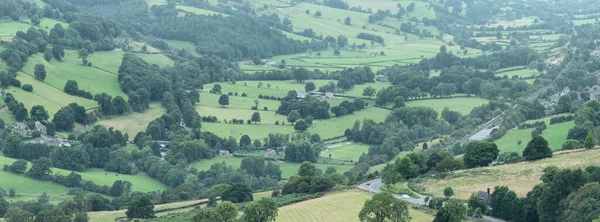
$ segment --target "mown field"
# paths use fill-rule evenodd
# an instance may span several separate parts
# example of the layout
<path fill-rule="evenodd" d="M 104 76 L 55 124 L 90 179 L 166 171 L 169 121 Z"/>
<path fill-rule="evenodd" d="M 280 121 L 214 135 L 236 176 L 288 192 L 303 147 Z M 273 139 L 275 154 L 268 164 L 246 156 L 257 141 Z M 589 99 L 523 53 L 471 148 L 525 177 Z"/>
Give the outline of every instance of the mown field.
<path fill-rule="evenodd" d="M 521 154 L 531 139 L 531 133 L 536 128 L 525 129 L 521 129 L 515 128 L 510 130 L 501 138 L 495 141 L 501 153 L 508 152 L 516 152 Z M 542 132 L 541 136 L 545 138 L 548 142 L 550 148 L 554 151 L 562 149 L 562 145 L 567 139 L 568 131 L 575 126 L 573 121 L 551 125 L 549 123 L 550 118 L 554 117 L 555 116 L 548 117 L 538 120 L 533 120 L 525 122 L 527 123 L 531 123 L 539 121 L 546 121 L 547 129 Z M 521 141 L 520 145 L 517 143 Z"/>
<path fill-rule="evenodd" d="M 369 146 L 362 144 L 345 143 L 343 144 L 338 144 L 331 146 L 328 150 L 323 152 L 322 157 L 327 158 L 331 155 L 331 159 L 350 162 L 350 161 L 357 162 L 363 153 L 368 153 Z"/>
<path fill-rule="evenodd" d="M 523 78 L 534 77 L 535 75 L 539 75 L 539 73 L 537 70 L 521 69 L 519 70 L 515 70 L 504 72 L 497 72 L 495 75 L 499 77 L 508 76 L 508 78 L 513 78 L 513 76 L 517 76 Z"/>
<path fill-rule="evenodd" d="M 372 194 L 361 191 L 347 191 L 343 192 L 328 194 L 320 198 L 309 200 L 286 206 L 280 208 L 278 214 L 276 221 L 281 222 L 294 222 L 301 221 L 305 222 L 318 221 L 359 221 L 358 215 L 364 205 L 364 202 L 372 197 Z M 433 221 L 434 217 L 431 213 L 410 208 L 410 213 L 413 222 L 428 222 Z"/>
<path fill-rule="evenodd" d="M 147 127 L 148 123 L 164 114 L 167 111 L 158 103 L 151 103 L 149 109 L 142 113 L 133 112 L 125 115 L 108 117 L 104 119 L 97 122 L 96 125 L 102 125 L 108 128 L 111 127 L 121 130 L 124 133 L 128 133 L 131 139 L 139 132 L 145 132 Z M 88 128 L 92 128 L 94 126 L 89 126 Z"/>
<path fill-rule="evenodd" d="M 464 199 L 468 199 L 472 192 L 484 191 L 488 188 L 493 188 L 496 186 L 506 186 L 515 191 L 520 196 L 525 196 L 533 187 L 541 182 L 540 178 L 543 173 L 543 169 L 550 166 L 556 166 L 560 168 L 567 168 L 571 169 L 580 168 L 597 165 L 600 154 L 600 150 L 596 149 L 587 151 L 558 155 L 551 158 L 529 162 L 524 162 L 513 164 L 491 167 L 478 168 L 453 172 L 443 179 L 436 179 L 429 177 L 420 183 L 424 186 L 427 192 L 439 197 L 443 196 L 443 189 L 447 187 L 453 187 L 456 198 Z"/>
<path fill-rule="evenodd" d="M 371 119 L 377 122 L 382 122 L 389 115 L 390 111 L 385 109 L 379 108 L 370 108 L 358 111 L 351 115 L 347 115 L 339 117 L 335 117 L 327 120 L 315 120 L 313 124 L 308 131 L 313 134 L 319 134 L 322 139 L 328 139 L 344 135 L 345 130 L 353 127 L 355 121 L 359 121 L 362 123 L 364 119 Z"/>

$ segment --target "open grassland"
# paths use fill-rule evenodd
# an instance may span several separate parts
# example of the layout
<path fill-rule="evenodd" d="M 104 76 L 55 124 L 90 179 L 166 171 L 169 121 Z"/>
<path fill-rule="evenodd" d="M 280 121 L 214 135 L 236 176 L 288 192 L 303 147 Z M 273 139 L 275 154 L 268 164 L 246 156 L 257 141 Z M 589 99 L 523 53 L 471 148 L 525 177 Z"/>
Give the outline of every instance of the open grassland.
<path fill-rule="evenodd" d="M 429 107 L 435 110 L 440 114 L 446 107 L 453 111 L 457 111 L 465 115 L 470 113 L 473 108 L 486 104 L 490 101 L 484 98 L 474 97 L 455 97 L 457 98 L 436 99 L 414 100 L 406 102 L 406 106 L 416 106 Z"/>
<path fill-rule="evenodd" d="M 251 123 L 255 125 L 257 124 L 264 125 L 274 125 L 276 121 L 281 123 L 287 121 L 287 117 L 285 116 L 276 114 L 275 111 L 265 111 L 259 110 L 257 111 L 248 109 L 235 109 L 231 108 L 213 107 L 201 106 L 197 108 L 198 113 L 204 116 L 217 116 L 220 121 L 226 120 L 229 121 L 235 118 L 244 120 L 246 125 L 246 120 L 250 120 L 252 115 L 256 112 L 260 112 L 259 113 L 261 117 L 261 122 L 255 123 Z"/>
<path fill-rule="evenodd" d="M 597 21 L 597 19 L 582 19 L 580 20 L 571 20 L 573 23 L 573 25 L 578 26 L 588 24 L 595 24 Z"/>
<path fill-rule="evenodd" d="M 195 14 L 198 15 L 219 15 L 228 16 L 228 15 L 212 11 L 204 9 L 182 5 L 177 5 L 176 8 L 182 11 Z"/>
<path fill-rule="evenodd" d="M 306 222 L 315 221 L 344 221 L 348 222 L 353 221 L 359 221 L 358 215 L 364 205 L 364 202 L 371 199 L 372 195 L 366 192 L 352 190 L 343 192 L 328 194 L 322 197 L 286 206 L 280 208 L 278 214 L 276 221 L 281 222 L 294 222 L 301 221 Z M 410 212 L 409 213 L 413 222 L 428 222 L 433 221 L 434 216 L 423 211 L 416 210 L 409 208 Z"/>
<path fill-rule="evenodd" d="M 68 23 L 63 22 L 52 19 L 46 18 L 41 18 L 40 25 L 38 26 L 32 26 L 31 24 L 24 22 L 8 20 L 0 20 L 0 37 L 7 36 L 15 36 L 17 31 L 21 31 L 26 32 L 29 28 L 34 27 L 37 29 L 42 29 L 46 31 L 50 31 L 56 24 L 61 24 L 65 29 L 68 25 Z"/>
<path fill-rule="evenodd" d="M 65 56 L 62 62 L 55 60 L 48 62 L 44 59 L 42 54 L 37 54 L 31 57 L 25 65 L 23 72 L 33 76 L 35 64 L 44 64 L 47 74 L 44 82 L 59 89 L 63 89 L 68 80 L 74 80 L 78 82 L 79 88 L 90 92 L 94 95 L 103 92 L 113 96 L 125 96 L 118 85 L 117 75 L 92 67 L 84 66 L 78 57 L 78 53 L 74 50 L 65 50 Z M 114 60 L 118 59 L 120 64 L 120 57 L 114 57 L 112 59 Z M 93 61 L 94 57 L 93 55 L 89 61 Z"/>
<path fill-rule="evenodd" d="M 534 24 L 536 17 L 532 16 L 530 17 L 524 17 L 520 19 L 512 20 L 502 20 L 492 23 L 487 24 L 486 26 L 489 27 L 497 27 L 501 25 L 502 26 L 505 28 L 509 27 L 513 27 L 528 26 Z"/>
<path fill-rule="evenodd" d="M 330 82 L 338 83 L 334 80 L 307 80 L 303 83 L 300 83 L 293 80 L 288 80 L 286 81 L 245 81 L 241 84 L 247 84 L 247 87 L 254 87 L 258 88 L 259 83 L 262 83 L 264 87 L 270 84 L 272 88 L 282 90 L 287 93 L 289 90 L 305 91 L 305 85 L 309 82 L 313 82 L 318 90 L 318 88 L 327 84 Z M 364 83 L 366 84 L 357 85 L 352 89 L 345 93 L 340 93 L 340 95 L 344 95 L 362 98 L 367 98 L 369 97 L 362 96 L 363 90 L 368 87 L 374 88 L 378 91 L 392 85 L 389 83 Z"/>
<path fill-rule="evenodd" d="M 95 169 L 93 168 L 86 171 L 77 173 L 81 175 L 83 180 L 90 180 L 99 185 L 103 185 L 112 186 L 113 183 L 118 180 L 125 180 L 131 182 L 133 191 L 142 191 L 147 192 L 161 190 L 165 190 L 166 186 L 163 184 L 143 173 L 139 173 L 135 175 L 120 174 L 112 172 L 108 172 L 101 169 Z M 7 188 L 14 187 L 18 193 L 33 194 L 38 195 L 44 192 L 51 194 L 64 194 L 69 189 L 59 184 L 48 181 L 42 181 L 31 179 L 22 175 L 13 174 L 1 171 L 0 173 L 6 174 L 6 178 L 14 178 L 14 180 L 0 180 L 0 187 Z M 10 165 L 16 161 L 16 159 L 0 156 L 0 165 Z M 73 171 L 56 168 L 51 168 L 53 174 L 68 175 Z M 24 186 L 31 186 L 31 189 L 21 188 Z M 19 185 L 19 181 L 23 182 L 23 186 Z M 31 163 L 29 163 L 27 167 L 31 167 Z M 26 184 L 22 181 L 30 181 Z M 18 189 L 24 189 L 21 191 Z"/>
<path fill-rule="evenodd" d="M 436 179 L 429 177 L 421 183 L 426 188 L 426 192 L 440 197 L 443 196 L 443 189 L 447 187 L 453 187 L 456 198 L 464 199 L 468 199 L 472 192 L 484 191 L 488 188 L 493 188 L 496 186 L 506 186 L 515 191 L 520 196 L 524 196 L 536 185 L 541 183 L 540 178 L 543 173 L 542 170 L 550 166 L 556 166 L 560 168 L 567 168 L 571 169 L 580 168 L 597 165 L 600 157 L 600 150 L 596 149 L 582 152 L 576 152 L 568 154 L 558 155 L 551 158 L 536 161 L 519 163 L 506 165 L 465 170 L 453 172 L 443 179 Z"/>
<path fill-rule="evenodd" d="M 531 133 L 536 128 L 525 129 L 521 129 L 515 128 L 510 130 L 501 138 L 495 141 L 501 153 L 506 152 L 516 152 L 521 154 L 531 139 Z M 573 121 L 567 122 L 551 125 L 549 123 L 549 119 L 556 116 L 551 116 L 538 120 L 533 120 L 525 122 L 527 123 L 531 123 L 539 121 L 546 121 L 547 129 L 542 132 L 541 136 L 545 138 L 548 142 L 550 148 L 554 151 L 562 149 L 562 145 L 567 139 L 568 131 L 575 126 Z M 521 141 L 520 145 L 517 143 Z"/>
<path fill-rule="evenodd" d="M 150 108 L 143 113 L 132 112 L 125 115 L 115 116 L 110 116 L 105 119 L 101 120 L 96 123 L 98 125 L 102 125 L 108 128 L 112 127 L 130 135 L 130 139 L 134 136 L 139 132 L 144 132 L 146 129 L 148 123 L 155 119 L 159 117 L 166 112 L 164 108 L 158 103 L 150 103 Z"/>
<path fill-rule="evenodd" d="M 118 211 L 108 211 L 88 212 L 89 222 L 114 222 L 118 218 L 126 217 L 125 210 L 120 210 Z M 204 199 L 200 200 L 196 200 L 163 204 L 155 205 L 154 211 L 161 211 L 171 209 L 175 209 L 198 204 L 207 200 Z M 187 211 L 194 208 L 185 208 Z M 168 211 L 169 213 L 173 213 L 175 211 Z"/>
<path fill-rule="evenodd" d="M 209 131 L 221 137 L 227 137 L 231 136 L 235 138 L 239 138 L 244 135 L 248 135 L 252 140 L 265 138 L 271 133 L 276 133 L 289 134 L 294 132 L 293 125 L 291 124 L 281 125 L 277 126 L 273 125 L 265 125 L 253 124 L 249 125 L 245 124 L 214 123 L 213 123 L 203 122 L 202 125 L 202 130 Z"/>
<path fill-rule="evenodd" d="M 331 159 L 350 162 L 350 161 L 357 162 L 362 154 L 368 153 L 369 146 L 368 145 L 348 143 L 336 145 L 331 146 L 327 151 L 323 152 L 322 156 L 328 158 L 331 154 Z"/>
<path fill-rule="evenodd" d="M 53 118 L 54 114 L 61 108 L 69 104 L 74 102 L 86 108 L 98 107 L 95 101 L 69 95 L 60 90 L 49 85 L 43 82 L 39 81 L 28 75 L 23 73 L 18 73 L 17 78 L 22 84 L 29 84 L 33 86 L 33 92 L 28 92 L 16 87 L 10 87 L 7 92 L 12 93 L 17 100 L 23 103 L 28 110 L 35 105 L 43 105 L 48 112 L 51 118 Z"/>
<path fill-rule="evenodd" d="M 236 109 L 251 110 L 251 107 L 255 106 L 255 100 L 259 100 L 259 110 L 263 110 L 265 106 L 270 110 L 276 111 L 282 102 L 275 100 L 258 99 L 258 95 L 255 97 L 242 97 L 241 93 L 246 91 L 240 91 L 237 96 L 229 96 L 229 104 L 226 109 Z M 222 107 L 218 102 L 220 94 L 213 94 L 206 92 L 200 92 L 200 106 L 213 107 Z M 199 112 L 200 116 L 208 116 L 205 113 Z M 277 95 L 278 97 L 282 97 L 281 95 Z"/>
<path fill-rule="evenodd" d="M 206 170 L 210 169 L 210 166 L 216 163 L 224 162 L 228 165 L 232 166 L 234 169 L 238 169 L 241 165 L 242 158 L 228 157 L 230 158 L 217 157 L 210 159 L 206 160 L 202 160 L 191 164 L 191 167 L 198 169 L 199 171 Z M 282 172 L 282 178 L 288 178 L 291 176 L 296 174 L 301 164 L 302 163 L 280 162 L 273 162 L 279 165 Z M 352 168 L 354 166 L 349 164 L 345 165 L 333 164 L 318 163 L 314 163 L 315 167 L 325 172 L 327 167 L 331 166 L 335 167 L 338 173 L 343 173 Z"/>
<path fill-rule="evenodd" d="M 160 39 L 163 41 L 167 43 L 171 48 L 180 49 L 185 49 L 192 54 L 197 56 L 201 55 L 196 51 L 196 46 L 194 43 L 186 41 L 174 40 Z"/>
<path fill-rule="evenodd" d="M 119 51 L 103 51 L 99 52 L 95 52 L 87 58 L 91 63 L 92 61 L 93 66 L 101 69 L 116 75 L 121 64 L 123 55 L 127 52 Z M 155 54 L 133 53 L 137 56 L 141 58 L 145 61 L 150 64 L 156 64 L 161 67 L 172 66 L 174 63 L 174 61 L 162 54 Z M 79 60 L 75 57 L 76 61 L 81 61 Z"/>
<path fill-rule="evenodd" d="M 327 120 L 315 120 L 313 124 L 308 131 L 313 134 L 319 134 L 322 139 L 328 139 L 344 135 L 345 130 L 353 127 L 356 120 L 361 122 L 365 119 L 371 119 L 377 122 L 382 122 L 389 115 L 390 111 L 385 109 L 379 108 L 368 108 L 363 110 L 355 112 L 354 114 L 337 117 L 332 118 Z"/>
<path fill-rule="evenodd" d="M 513 76 L 515 76 L 523 78 L 534 77 L 540 73 L 536 70 L 522 69 L 518 69 L 520 70 L 515 70 L 503 72 L 498 72 L 494 74 L 499 77 L 508 76 L 508 78 L 513 78 Z"/>

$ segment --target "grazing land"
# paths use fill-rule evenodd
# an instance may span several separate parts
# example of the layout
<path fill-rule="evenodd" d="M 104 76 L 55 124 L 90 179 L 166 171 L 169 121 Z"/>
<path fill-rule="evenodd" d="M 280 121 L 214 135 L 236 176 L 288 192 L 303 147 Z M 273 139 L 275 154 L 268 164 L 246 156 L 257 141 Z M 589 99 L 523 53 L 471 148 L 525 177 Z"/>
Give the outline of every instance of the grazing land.
<path fill-rule="evenodd" d="M 149 122 L 159 117 L 166 112 L 164 108 L 158 103 L 150 103 L 150 108 L 142 113 L 133 112 L 125 115 L 119 116 L 111 116 L 97 122 L 96 125 L 102 125 L 108 128 L 112 127 L 130 135 L 130 139 L 134 136 L 139 132 L 145 132 L 146 129 Z"/>
<path fill-rule="evenodd" d="M 406 102 L 406 106 L 418 106 L 429 107 L 435 110 L 439 113 L 441 113 L 445 107 L 453 111 L 457 111 L 465 115 L 470 113 L 473 108 L 486 104 L 490 101 L 484 98 L 474 97 L 454 97 L 456 98 L 437 99 L 433 99 L 415 100 Z"/>
<path fill-rule="evenodd" d="M 308 131 L 314 134 L 319 134 L 322 139 L 328 139 L 344 135 L 345 130 L 353 127 L 355 121 L 360 121 L 361 123 L 365 119 L 371 119 L 377 122 L 381 122 L 385 120 L 390 111 L 385 109 L 379 108 L 369 108 L 359 111 L 358 111 L 351 115 L 347 115 L 339 117 L 334 117 L 328 120 L 315 120 L 313 126 L 310 127 Z"/>
<path fill-rule="evenodd" d="M 329 150 L 325 151 L 322 155 L 325 157 L 329 157 L 331 154 L 331 159 L 350 162 L 350 161 L 357 162 L 362 154 L 368 152 L 369 146 L 361 144 L 345 143 L 346 144 L 341 144 L 330 146 Z"/>
<path fill-rule="evenodd" d="M 492 167 L 488 167 L 457 171 L 449 174 L 444 179 L 435 179 L 431 176 L 419 183 L 420 185 L 424 186 L 426 192 L 440 197 L 443 196 L 443 190 L 447 187 L 453 187 L 456 198 L 464 199 L 468 199 L 472 192 L 484 191 L 488 188 L 493 188 L 496 186 L 506 186 L 515 191 L 518 196 L 524 196 L 536 185 L 541 183 L 540 177 L 543 173 L 542 170 L 550 166 L 556 166 L 562 169 L 567 168 L 569 169 L 582 168 L 589 166 L 597 165 L 597 161 L 600 156 L 600 149 L 588 150 L 590 151 L 576 152 L 568 154 L 557 155 L 551 158 L 535 161 L 512 164 Z"/>
<path fill-rule="evenodd" d="M 306 201 L 286 206 L 279 209 L 277 220 L 279 222 L 314 221 L 359 221 L 358 215 L 363 206 L 365 201 L 370 199 L 372 195 L 366 192 L 350 190 L 352 191 L 329 194 L 319 198 Z M 428 222 L 434 220 L 434 215 L 422 211 L 409 208 L 410 210 L 409 214 L 414 222 Z"/>
<path fill-rule="evenodd" d="M 516 152 L 521 154 L 531 139 L 531 134 L 534 128 L 526 129 L 522 129 L 514 128 L 506 133 L 503 137 L 495 141 L 501 153 L 508 152 Z M 562 144 L 567 140 L 568 130 L 574 127 L 574 121 L 567 122 L 551 125 L 549 123 L 550 118 L 555 117 L 553 116 L 538 120 L 532 120 L 525 123 L 531 123 L 539 121 L 543 121 L 546 122 L 547 128 L 542 132 L 541 136 L 545 138 L 548 142 L 550 148 L 554 151 L 562 149 Z M 521 144 L 518 144 L 518 141 L 521 141 Z"/>

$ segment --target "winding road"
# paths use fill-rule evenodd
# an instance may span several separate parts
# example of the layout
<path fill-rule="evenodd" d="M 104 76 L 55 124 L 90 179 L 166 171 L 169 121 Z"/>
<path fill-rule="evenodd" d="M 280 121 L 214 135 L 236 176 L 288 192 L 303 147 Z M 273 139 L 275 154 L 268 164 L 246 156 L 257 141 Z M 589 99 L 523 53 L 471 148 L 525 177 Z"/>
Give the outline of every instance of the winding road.
<path fill-rule="evenodd" d="M 379 188 L 384 184 L 380 178 L 379 178 L 360 184 L 358 187 L 361 189 L 371 193 L 379 193 L 383 191 Z M 402 200 L 411 204 L 423 205 L 427 204 L 426 203 L 425 199 L 429 196 L 422 195 L 417 193 L 413 191 L 419 198 L 417 199 L 411 198 L 405 195 L 401 195 L 403 196 L 393 194 L 394 197 L 398 199 Z M 491 222 L 505 222 L 504 220 L 487 216 L 483 216 L 483 220 L 484 219 Z M 405 185 L 406 187 L 406 182 Z"/>

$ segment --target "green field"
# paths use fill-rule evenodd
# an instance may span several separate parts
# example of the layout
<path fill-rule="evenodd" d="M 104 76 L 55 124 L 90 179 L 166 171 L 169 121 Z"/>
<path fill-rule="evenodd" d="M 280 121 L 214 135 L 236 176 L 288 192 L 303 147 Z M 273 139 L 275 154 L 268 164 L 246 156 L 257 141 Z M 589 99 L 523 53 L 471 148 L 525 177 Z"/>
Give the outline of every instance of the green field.
<path fill-rule="evenodd" d="M 473 108 L 483 105 L 488 103 L 489 100 L 483 98 L 475 97 L 454 97 L 456 98 L 438 99 L 414 100 L 406 102 L 406 106 L 420 106 L 433 108 L 435 110 L 440 114 L 446 107 L 453 111 L 457 111 L 465 115 L 470 113 Z"/>
<path fill-rule="evenodd" d="M 229 102 L 228 109 L 236 109 L 251 110 L 251 107 L 255 106 L 255 100 L 259 100 L 259 109 L 262 110 L 266 107 L 270 110 L 276 111 L 282 102 L 275 100 L 258 99 L 258 95 L 250 97 L 242 97 L 241 93 L 246 91 L 240 91 L 237 96 L 229 96 Z M 200 106 L 217 107 L 222 107 L 218 102 L 220 95 L 218 94 L 213 94 L 206 92 L 200 92 Z M 202 116 L 206 116 L 206 114 L 198 113 Z M 282 97 L 281 94 L 277 96 Z"/>
<path fill-rule="evenodd" d="M 193 42 L 174 40 L 160 39 L 165 42 L 171 47 L 177 49 L 185 49 L 192 54 L 197 56 L 201 55 L 196 51 L 196 46 Z"/>
<path fill-rule="evenodd" d="M 501 153 L 508 152 L 516 152 L 521 154 L 531 139 L 531 133 L 535 128 L 525 129 L 518 129 L 516 128 L 509 131 L 501 138 L 495 141 Z M 563 144 L 567 139 L 568 131 L 575 126 L 573 121 L 551 125 L 549 125 L 549 116 L 548 118 L 541 119 L 546 122 L 547 128 L 541 135 L 543 137 L 547 140 L 550 148 L 554 151 L 561 150 Z M 540 120 L 528 121 L 530 122 L 541 121 Z M 518 141 L 523 142 L 518 146 Z"/>
<path fill-rule="evenodd" d="M 198 8 L 194 7 L 187 6 L 181 5 L 177 5 L 176 8 L 182 11 L 195 14 L 198 15 L 219 15 L 228 16 L 228 15 L 212 11 Z"/>
<path fill-rule="evenodd" d="M 17 31 L 21 31 L 26 32 L 29 28 L 34 27 L 37 29 L 42 29 L 46 31 L 50 31 L 55 25 L 55 24 L 60 23 L 65 29 L 68 25 L 67 23 L 47 18 L 41 18 L 40 25 L 38 26 L 33 26 L 30 24 L 24 22 L 20 22 L 9 20 L 0 20 L 0 37 L 11 36 L 15 36 Z"/>
<path fill-rule="evenodd" d="M 382 122 L 389 115 L 390 111 L 385 109 L 379 108 L 370 108 L 358 111 L 351 115 L 346 115 L 341 117 L 337 117 L 326 120 L 315 120 L 313 124 L 308 131 L 313 134 L 319 134 L 322 139 L 328 139 L 344 135 L 345 130 L 353 127 L 355 121 L 359 120 L 362 124 L 363 119 L 371 119 L 377 122 Z"/>
<path fill-rule="evenodd" d="M 351 190 L 342 192 L 329 194 L 319 198 L 305 201 L 298 203 L 286 206 L 280 208 L 278 214 L 276 221 L 281 222 L 294 222 L 301 221 L 305 222 L 328 221 L 359 221 L 358 214 L 363 207 L 365 201 L 371 199 L 372 195 L 371 193 L 360 191 Z M 409 207 L 409 213 L 413 222 L 428 222 L 433 221 L 434 217 L 432 213 L 413 209 Z"/>
<path fill-rule="evenodd" d="M 28 110 L 35 105 L 43 105 L 48 112 L 51 118 L 53 118 L 54 114 L 61 108 L 69 104 L 74 102 L 86 108 L 98 107 L 95 101 L 69 95 L 58 89 L 43 82 L 41 82 L 26 74 L 22 73 L 18 73 L 17 78 L 23 84 L 28 84 L 32 85 L 34 89 L 33 92 L 28 92 L 16 87 L 10 87 L 7 92 L 12 93 L 17 100 L 23 103 Z"/>
<path fill-rule="evenodd" d="M 252 124 L 267 125 L 274 125 L 276 121 L 281 122 L 287 122 L 287 117 L 285 116 L 276 114 L 275 111 L 262 111 L 262 109 L 258 111 L 247 109 L 239 109 L 229 108 L 215 107 L 201 106 L 197 108 L 198 113 L 204 116 L 217 116 L 221 121 L 225 120 L 229 121 L 234 118 L 238 119 L 242 119 L 245 121 L 251 119 L 251 117 L 255 112 L 259 112 L 261 117 L 261 122 Z"/>
<path fill-rule="evenodd" d="M 276 126 L 272 125 L 254 125 L 256 124 L 249 125 L 245 124 L 241 125 L 241 124 L 216 123 L 202 122 L 202 130 L 209 131 L 221 137 L 227 137 L 231 136 L 237 139 L 244 135 L 250 136 L 252 140 L 265 138 L 271 133 L 278 133 L 287 134 L 294 133 L 293 125 L 289 124 Z"/>
<path fill-rule="evenodd" d="M 89 56 L 88 60 L 93 63 L 93 66 L 101 69 L 116 75 L 121 64 L 123 55 L 126 53 L 122 51 L 103 51 L 101 52 L 96 52 Z M 163 54 L 153 54 L 133 53 L 137 56 L 143 59 L 150 64 L 156 64 L 161 67 L 172 66 L 175 62 Z"/>
<path fill-rule="evenodd" d="M 105 171 L 101 169 L 88 169 L 86 172 L 76 172 L 81 175 L 83 180 L 92 180 L 97 184 L 111 186 L 117 180 L 126 180 L 132 182 L 132 191 L 142 191 L 147 192 L 159 190 L 164 190 L 168 187 L 143 173 L 139 173 L 135 175 L 131 175 L 119 174 Z M 7 188 L 14 187 L 18 193 L 35 194 L 39 194 L 46 192 L 49 194 L 64 194 L 69 189 L 64 186 L 47 181 L 34 180 L 22 175 L 18 175 L 5 172 L 0 172 L 1 178 L 14 178 L 14 180 L 0 180 L 0 187 Z M 0 156 L 0 166 L 5 164 L 9 165 L 16 161 L 16 159 Z M 51 168 L 54 174 L 68 175 L 73 171 L 56 168 Z M 31 163 L 27 166 L 31 168 Z M 6 177 L 2 175 L 6 173 Z M 25 188 L 22 186 L 28 186 Z"/>
<path fill-rule="evenodd" d="M 583 19 L 581 20 L 571 20 L 573 23 L 573 25 L 578 26 L 588 24 L 595 24 L 597 20 L 598 19 Z"/>
<path fill-rule="evenodd" d="M 272 89 L 276 89 L 279 91 L 283 91 L 287 94 L 288 91 L 292 90 L 305 91 L 305 86 L 307 82 L 313 82 L 318 90 L 319 86 L 323 86 L 330 82 L 338 83 L 334 80 L 308 80 L 303 83 L 299 83 L 292 80 L 286 81 L 246 81 L 237 83 L 236 85 L 242 85 L 247 84 L 246 88 L 256 88 L 259 90 L 264 89 L 262 88 L 258 88 L 259 83 L 263 83 L 263 88 L 270 84 Z M 368 87 L 372 87 L 379 91 L 392 85 L 389 83 L 364 83 L 366 84 L 357 85 L 352 89 L 345 93 L 341 93 L 341 95 L 354 96 L 354 97 L 369 98 L 362 95 L 364 88 Z"/>
<path fill-rule="evenodd" d="M 350 162 L 350 161 L 357 162 L 362 154 L 368 153 L 369 145 L 358 144 L 346 143 L 332 146 L 331 145 L 329 150 L 325 151 L 322 155 L 324 158 L 328 158 L 331 154 L 331 159 Z"/>
<path fill-rule="evenodd" d="M 216 157 L 211 159 L 198 161 L 190 165 L 192 167 L 197 169 L 201 171 L 210 169 L 210 166 L 216 163 L 224 162 L 228 165 L 232 166 L 234 169 L 238 169 L 241 164 L 242 158 L 229 157 L 229 158 Z M 279 165 L 282 172 L 282 178 L 288 178 L 291 176 L 296 174 L 301 164 L 302 163 L 300 163 L 274 162 Z M 331 166 L 335 167 L 338 173 L 343 173 L 352 168 L 354 166 L 349 164 L 345 165 L 333 164 L 317 163 L 313 164 L 324 173 L 327 167 Z"/>
<path fill-rule="evenodd" d="M 108 128 L 113 127 L 120 130 L 124 133 L 128 133 L 131 139 L 139 132 L 145 132 L 146 129 L 149 122 L 159 117 L 166 112 L 164 108 L 158 103 L 150 103 L 150 108 L 142 113 L 133 112 L 125 115 L 115 116 L 108 117 L 104 119 L 97 122 L 96 125 L 102 125 Z M 93 126 L 89 126 L 88 129 L 95 127 Z"/>
<path fill-rule="evenodd" d="M 540 73 L 536 70 L 522 69 L 518 69 L 520 70 L 515 70 L 504 72 L 497 72 L 494 74 L 498 77 L 508 76 L 508 78 L 513 78 L 513 76 L 517 76 L 523 78 L 534 77 Z"/>

